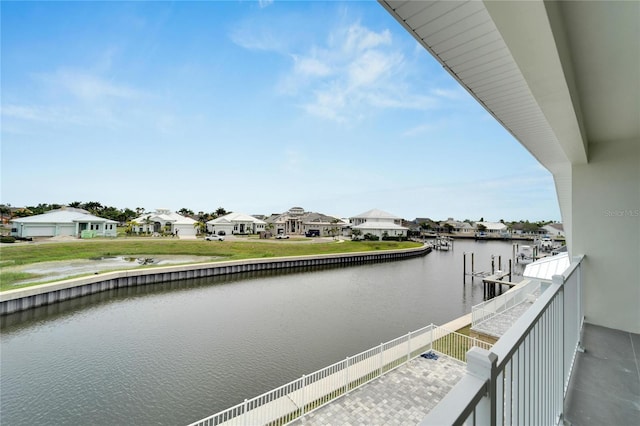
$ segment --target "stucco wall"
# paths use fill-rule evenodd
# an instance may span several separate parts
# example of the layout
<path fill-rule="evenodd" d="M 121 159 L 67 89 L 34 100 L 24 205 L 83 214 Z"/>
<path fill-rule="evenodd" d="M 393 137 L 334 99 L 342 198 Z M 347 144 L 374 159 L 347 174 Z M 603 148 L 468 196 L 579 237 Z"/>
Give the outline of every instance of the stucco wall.
<path fill-rule="evenodd" d="M 573 165 L 573 213 L 573 240 L 571 251 L 574 255 L 585 254 L 583 282 L 584 288 L 585 317 L 587 322 L 640 334 L 640 140 L 627 140 L 590 145 L 588 165 Z"/>

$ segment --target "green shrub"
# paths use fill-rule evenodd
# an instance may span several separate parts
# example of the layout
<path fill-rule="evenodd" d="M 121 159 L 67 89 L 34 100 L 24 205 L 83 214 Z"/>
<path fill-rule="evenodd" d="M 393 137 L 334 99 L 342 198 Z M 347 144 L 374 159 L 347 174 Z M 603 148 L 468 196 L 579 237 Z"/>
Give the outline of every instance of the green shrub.
<path fill-rule="evenodd" d="M 13 243 L 17 240 L 13 237 L 9 236 L 1 236 L 0 239 L 0 243 Z"/>

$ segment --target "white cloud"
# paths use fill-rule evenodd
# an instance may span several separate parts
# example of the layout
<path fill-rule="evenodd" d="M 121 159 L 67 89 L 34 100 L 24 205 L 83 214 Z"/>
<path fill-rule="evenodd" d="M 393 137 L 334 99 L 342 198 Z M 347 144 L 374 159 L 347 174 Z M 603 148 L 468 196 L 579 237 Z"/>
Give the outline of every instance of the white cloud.
<path fill-rule="evenodd" d="M 452 99 L 458 93 L 454 90 L 437 89 L 431 92 L 418 93 L 410 89 L 413 85 L 409 81 L 408 63 L 399 47 L 393 44 L 392 34 L 388 29 L 374 31 L 357 23 L 339 27 L 330 32 L 324 45 L 313 45 L 300 52 L 289 54 L 292 59 L 292 66 L 281 79 L 278 85 L 279 93 L 296 98 L 303 110 L 310 114 L 338 122 L 346 122 L 359 119 L 370 114 L 376 110 L 395 109 L 427 110 L 438 106 L 442 98 Z"/>
<path fill-rule="evenodd" d="M 288 38 L 279 34 L 277 28 L 266 27 L 260 22 L 253 19 L 248 19 L 237 24 L 229 34 L 231 41 L 237 45 L 245 49 L 280 53 L 285 55 L 289 53 L 289 45 Z"/>
<path fill-rule="evenodd" d="M 66 92 L 79 99 L 87 101 L 93 101 L 105 98 L 116 98 L 131 99 L 141 96 L 140 92 L 124 85 L 114 83 L 104 78 L 83 71 L 73 70 L 59 70 L 52 74 L 47 74 L 36 76 L 43 81 L 54 88 Z"/>
<path fill-rule="evenodd" d="M 345 52 L 360 52 L 375 48 L 381 45 L 391 45 L 392 40 L 390 31 L 387 29 L 379 33 L 373 32 L 357 23 L 348 27 L 339 29 L 330 37 L 330 41 L 341 46 Z"/>
<path fill-rule="evenodd" d="M 386 54 L 382 52 L 373 50 L 367 50 L 358 55 L 347 65 L 348 77 L 348 83 L 351 88 L 363 86 L 373 86 L 378 82 L 386 77 L 390 77 L 392 70 L 400 65 L 402 59 L 400 55 Z"/>
<path fill-rule="evenodd" d="M 300 57 L 293 55 L 294 63 L 294 72 L 297 74 L 315 77 L 323 77 L 331 74 L 332 70 L 330 66 L 321 60 L 313 57 L 308 58 Z"/>
<path fill-rule="evenodd" d="M 34 105 L 23 105 L 10 104 L 3 105 L 1 110 L 2 116 L 8 119 L 23 121 L 29 121 L 45 123 L 60 123 L 81 124 L 79 125 L 87 124 L 87 120 L 76 114 L 65 107 L 59 108 L 38 106 Z"/>
<path fill-rule="evenodd" d="M 407 129 L 401 134 L 406 137 L 412 137 L 429 133 L 438 127 L 432 123 L 426 123 L 428 124 L 423 124 Z"/>
<path fill-rule="evenodd" d="M 274 0 L 258 0 L 259 6 L 261 8 L 265 8 L 273 4 Z"/>
<path fill-rule="evenodd" d="M 48 121 L 48 115 L 40 108 L 31 106 L 15 105 L 4 105 L 2 108 L 2 115 L 9 118 L 13 118 L 21 120 Z"/>
<path fill-rule="evenodd" d="M 452 100 L 459 100 L 464 98 L 467 94 L 465 90 L 458 86 L 453 88 L 437 88 L 431 91 L 435 96 Z"/>
<path fill-rule="evenodd" d="M 309 113 L 320 117 L 340 122 L 345 121 L 344 117 L 339 114 L 339 111 L 343 110 L 347 102 L 344 90 L 334 87 L 333 89 L 319 90 L 313 93 L 314 97 L 309 103 L 304 104 L 303 108 Z"/>

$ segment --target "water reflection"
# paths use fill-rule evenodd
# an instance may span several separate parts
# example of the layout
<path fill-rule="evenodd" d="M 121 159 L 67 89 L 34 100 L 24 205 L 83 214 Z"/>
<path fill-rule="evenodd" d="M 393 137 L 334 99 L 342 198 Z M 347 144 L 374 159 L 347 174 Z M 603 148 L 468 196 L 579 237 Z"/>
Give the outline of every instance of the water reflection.
<path fill-rule="evenodd" d="M 462 282 L 462 252 L 475 251 L 478 271 L 489 268 L 491 254 L 509 256 L 512 247 L 509 243 L 456 241 L 453 252 L 432 252 L 428 256 L 387 263 L 256 272 L 118 289 L 2 317 L 0 393 L 3 424 L 184 424 L 201 418 L 364 350 L 431 323 L 441 324 L 466 313 L 483 298 L 481 280 Z"/>

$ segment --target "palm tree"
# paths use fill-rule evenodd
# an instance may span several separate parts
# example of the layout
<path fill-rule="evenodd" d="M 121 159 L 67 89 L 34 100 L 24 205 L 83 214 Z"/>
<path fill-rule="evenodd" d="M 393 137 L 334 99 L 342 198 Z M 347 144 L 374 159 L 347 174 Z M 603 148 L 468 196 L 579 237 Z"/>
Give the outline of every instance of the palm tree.
<path fill-rule="evenodd" d="M 198 221 L 194 223 L 193 226 L 196 230 L 196 234 L 199 235 L 205 233 L 207 228 L 206 227 L 206 223 L 202 221 Z"/>
<path fill-rule="evenodd" d="M 100 202 L 91 201 L 84 204 L 84 208 L 90 212 L 95 215 L 105 208 L 104 207 Z"/>
<path fill-rule="evenodd" d="M 199 211 L 197 215 L 198 217 L 198 221 L 201 222 L 205 223 L 206 221 L 210 220 L 210 216 L 209 214 L 202 211 Z"/>
<path fill-rule="evenodd" d="M 136 221 L 132 220 L 130 221 L 128 221 L 126 225 L 125 232 L 127 235 L 131 235 L 133 232 L 133 228 L 139 226 L 139 225 Z"/>
<path fill-rule="evenodd" d="M 336 236 L 338 233 L 340 229 L 337 225 L 340 221 L 336 218 L 336 219 L 331 220 L 331 222 L 334 226 L 330 228 L 330 230 L 329 231 L 335 241 Z"/>
<path fill-rule="evenodd" d="M 151 219 L 151 215 L 147 216 L 143 219 L 143 224 L 144 224 L 146 229 L 146 233 L 148 234 L 150 233 L 149 229 L 151 224 L 153 224 L 153 222 Z"/>
<path fill-rule="evenodd" d="M 227 211 L 222 207 L 220 207 L 216 209 L 215 213 L 217 217 L 223 216 L 227 214 Z"/>
<path fill-rule="evenodd" d="M 265 230 L 271 235 L 273 230 L 275 227 L 275 225 L 271 222 L 267 222 L 265 226 Z"/>

